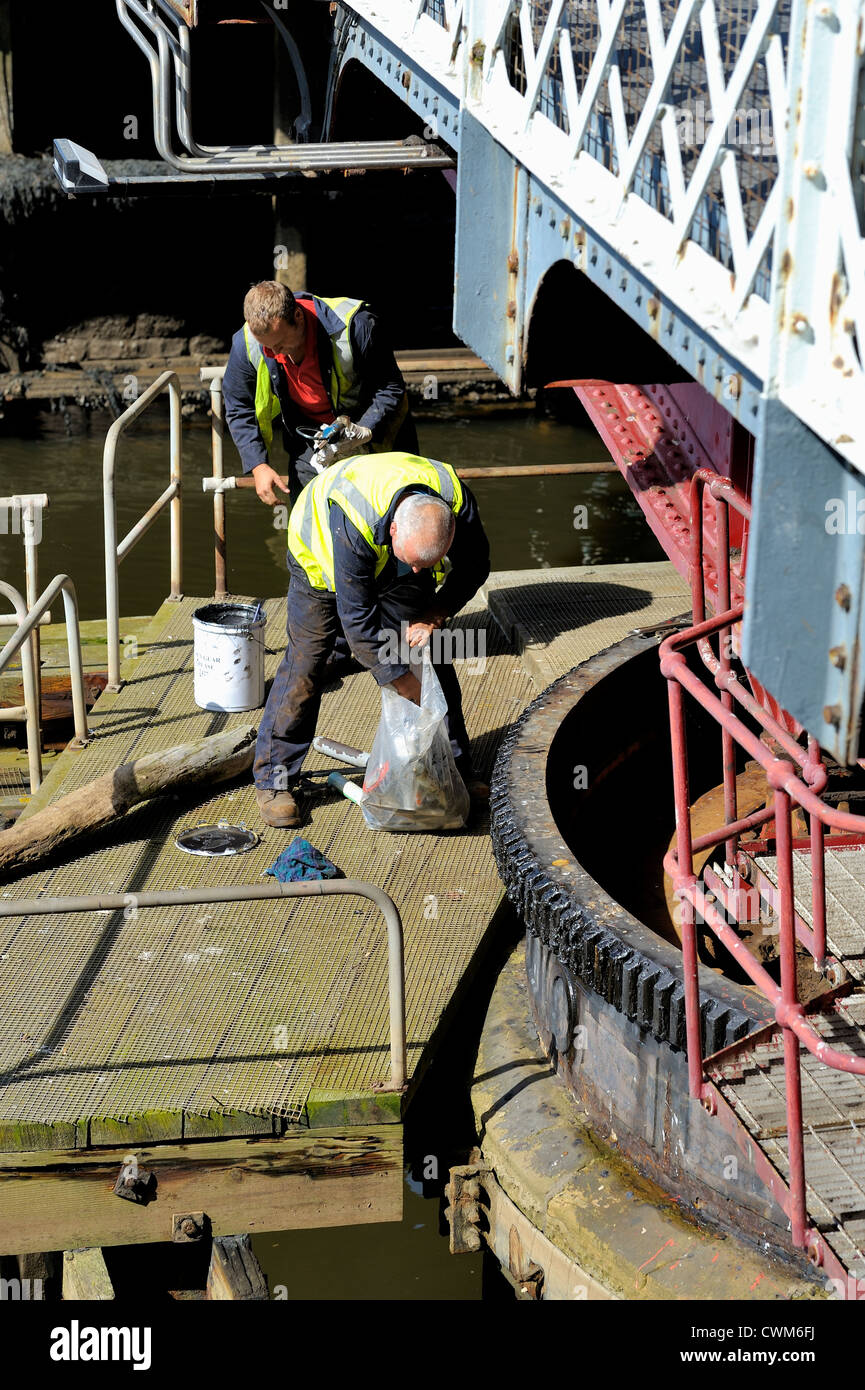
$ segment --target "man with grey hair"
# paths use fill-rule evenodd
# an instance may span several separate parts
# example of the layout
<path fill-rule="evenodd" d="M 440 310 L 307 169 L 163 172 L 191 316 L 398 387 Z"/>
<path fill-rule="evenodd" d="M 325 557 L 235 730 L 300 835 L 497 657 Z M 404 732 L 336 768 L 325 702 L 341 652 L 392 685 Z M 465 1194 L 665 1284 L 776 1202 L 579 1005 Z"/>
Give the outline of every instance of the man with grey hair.
<path fill-rule="evenodd" d="M 404 563 L 421 568 L 436 565 L 447 553 L 454 536 L 456 522 L 452 510 L 442 498 L 422 493 L 409 493 L 395 508 L 391 532 L 393 550 Z"/>
<path fill-rule="evenodd" d="M 326 298 L 292 290 L 277 281 L 264 281 L 252 286 L 243 301 L 244 325 L 234 336 L 223 383 L 226 421 L 246 472 L 252 474 L 259 500 L 273 507 L 280 493 L 290 491 L 293 501 L 319 468 L 353 454 L 417 448 L 417 437 L 408 406 L 404 380 L 371 308 L 363 299 Z M 274 447 L 274 431 L 278 422 L 288 460 L 288 490 L 279 476 L 285 470 Z M 323 436 L 338 419 L 343 423 L 330 442 Z"/>
<path fill-rule="evenodd" d="M 329 656 L 343 633 L 355 659 L 370 671 L 379 685 L 389 684 L 405 698 L 420 702 L 420 682 L 411 667 L 411 650 L 420 647 L 473 597 L 489 573 L 489 546 L 473 496 L 449 464 L 412 454 L 394 452 L 371 457 L 354 457 L 326 470 L 306 487 L 291 512 L 287 535 L 290 578 L 287 611 L 287 650 L 274 679 L 259 729 L 253 770 L 261 818 L 269 825 L 288 827 L 301 824 L 295 791 L 303 761 L 314 737 Z M 448 731 L 460 773 L 474 799 L 485 799 L 489 789 L 474 776 L 459 684 L 452 662 L 453 644 L 433 642 L 430 653 L 448 706 Z"/>

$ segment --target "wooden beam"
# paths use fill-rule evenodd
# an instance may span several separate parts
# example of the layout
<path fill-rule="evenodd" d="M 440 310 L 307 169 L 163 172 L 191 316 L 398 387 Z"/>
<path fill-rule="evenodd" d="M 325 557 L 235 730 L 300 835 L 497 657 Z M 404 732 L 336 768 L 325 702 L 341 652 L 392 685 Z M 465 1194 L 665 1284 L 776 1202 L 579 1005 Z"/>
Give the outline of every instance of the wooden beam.
<path fill-rule="evenodd" d="M 213 1242 L 207 1281 L 207 1298 L 216 1301 L 266 1301 L 269 1297 L 266 1279 L 253 1252 L 249 1235 L 243 1234 L 238 1236 L 217 1237 Z"/>
<path fill-rule="evenodd" d="M 31 1298 L 42 1300 L 53 1300 L 59 1295 L 62 1285 L 62 1252 L 31 1252 L 17 1255 L 18 1274 L 22 1282 L 27 1281 Z"/>
<path fill-rule="evenodd" d="M 229 780 L 248 769 L 253 759 L 256 729 L 251 725 L 216 733 L 182 745 L 145 754 L 60 797 L 56 802 L 20 819 L 13 828 L 0 834 L 0 868 L 5 869 L 40 860 L 61 846 L 112 823 L 142 801 L 172 789 L 180 792 Z"/>
<path fill-rule="evenodd" d="M 207 1142 L 100 1150 L 0 1153 L 0 1254 L 39 1251 L 58 1245 L 66 1249 L 170 1241 L 173 1212 L 205 1211 L 215 1237 L 250 1231 L 305 1229 L 401 1220 L 402 1212 L 402 1126 L 393 1124 L 356 1130 L 301 1130 L 278 1139 L 266 1136 Z M 157 1180 L 156 1199 L 143 1206 L 117 1197 L 111 1189 L 129 1152 L 135 1152 L 140 1167 L 153 1172 Z"/>
<path fill-rule="evenodd" d="M 64 1251 L 62 1293 L 63 1300 L 109 1301 L 114 1299 L 113 1286 L 100 1248 L 90 1247 Z"/>

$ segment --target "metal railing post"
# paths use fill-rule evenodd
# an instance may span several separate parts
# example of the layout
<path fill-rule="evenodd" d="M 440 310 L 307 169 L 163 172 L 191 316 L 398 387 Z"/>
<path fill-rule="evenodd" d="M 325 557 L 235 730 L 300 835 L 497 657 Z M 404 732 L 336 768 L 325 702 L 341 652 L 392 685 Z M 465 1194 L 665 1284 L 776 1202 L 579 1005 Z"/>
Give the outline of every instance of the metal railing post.
<path fill-rule="evenodd" d="M 782 1022 L 787 1118 L 791 1230 L 793 1244 L 804 1248 L 807 1225 L 799 1040 L 786 1018 Z M 774 797 L 780 916 L 781 1000 L 785 1010 L 798 1010 L 794 922 L 794 899 L 792 853 L 791 800 L 786 792 L 777 787 Z"/>
<path fill-rule="evenodd" d="M 717 592 L 719 611 L 727 611 L 730 607 L 730 594 L 729 515 L 727 506 L 722 499 L 713 498 L 715 517 Z M 721 728 L 724 810 L 726 823 L 733 824 L 737 819 L 736 751 L 732 735 L 727 728 Z M 726 681 L 732 670 L 732 626 L 721 629 L 719 633 L 719 655 L 721 678 Z M 725 846 L 725 862 L 730 869 L 735 869 L 738 849 L 738 836 L 730 835 Z M 721 703 L 728 712 L 732 712 L 734 701 L 729 689 L 721 688 Z"/>
<path fill-rule="evenodd" d="M 821 972 L 825 969 L 827 949 L 826 934 L 825 857 L 825 832 L 823 824 L 815 815 L 809 815 L 809 835 L 811 851 L 812 927 L 814 939 L 814 958 L 815 970 Z M 809 756 L 815 765 L 821 765 L 820 747 L 815 739 L 809 738 Z"/>
<path fill-rule="evenodd" d="M 22 498 L 22 530 L 24 542 L 25 562 L 25 594 L 28 610 L 35 605 L 38 593 L 38 540 L 36 534 L 36 510 L 33 497 Z M 41 698 L 41 645 L 38 625 L 33 630 L 29 640 L 33 656 L 33 665 L 35 688 L 35 714 L 41 751 L 42 725 Z"/>
<path fill-rule="evenodd" d="M 0 510 L 7 515 L 11 511 L 15 520 L 11 529 L 17 533 L 19 526 L 24 548 L 25 586 L 25 612 L 35 603 L 38 592 L 38 545 L 41 538 L 41 524 L 37 527 L 37 518 L 49 505 L 49 498 L 45 493 L 16 495 L 0 499 Z M 32 677 L 35 693 L 32 700 L 25 699 L 25 706 L 6 711 L 6 718 L 20 717 L 22 707 L 28 722 L 28 748 L 36 748 L 39 753 L 38 764 L 34 760 L 33 753 L 29 754 L 31 786 L 41 784 L 41 647 L 38 628 L 33 628 L 28 643 L 32 661 Z M 19 597 L 18 591 L 6 588 L 3 592 L 16 595 L 16 605 Z M 16 622 L 21 623 L 21 614 L 16 606 Z"/>
<path fill-rule="evenodd" d="M 116 503 L 113 483 L 114 471 L 114 460 L 117 436 L 112 434 L 113 425 L 106 439 L 103 458 L 103 509 L 106 610 L 107 672 L 107 690 L 120 690 L 119 594 L 118 582 Z"/>
<path fill-rule="evenodd" d="M 74 742 L 83 747 L 89 739 L 89 733 L 84 685 L 84 677 L 77 595 L 74 584 L 68 576 L 59 575 L 55 577 L 42 599 L 49 595 L 54 587 L 59 585 L 62 591 L 67 633 L 67 643 L 75 736 Z"/>
<path fill-rule="evenodd" d="M 75 733 L 74 744 L 84 746 L 89 736 L 86 715 L 86 703 L 76 593 L 71 579 L 65 575 L 57 575 L 42 594 L 35 597 L 32 605 L 28 605 L 22 595 L 9 584 L 0 581 L 0 591 L 12 600 L 19 621 L 16 629 L 0 652 L 0 672 L 20 650 L 25 703 L 23 708 L 26 721 L 28 760 L 31 795 L 42 785 L 41 741 L 38 717 L 40 690 L 34 671 L 31 639 L 43 615 L 62 591 L 64 603 Z M 6 711 L 6 717 L 17 716 L 18 708 Z"/>
<path fill-rule="evenodd" d="M 686 1035 L 690 1095 L 696 1099 L 702 1099 L 703 1083 L 703 1064 L 696 937 L 696 912 L 684 888 L 693 891 L 694 879 L 686 732 L 683 703 L 683 692 L 676 679 L 668 679 L 675 808 L 678 872 L 674 883 L 681 915 L 684 995 L 686 1011 Z"/>
<path fill-rule="evenodd" d="M 224 478 L 224 401 L 222 389 L 223 369 L 216 370 L 204 368 L 200 371 L 203 379 L 209 381 L 211 420 L 212 474 L 214 484 L 213 507 L 214 531 L 214 563 L 215 567 L 214 598 L 223 600 L 227 594 L 227 548 L 225 492 L 220 486 Z"/>
<path fill-rule="evenodd" d="M 115 691 L 120 689 L 119 579 L 119 564 L 152 525 L 166 505 L 171 504 L 170 533 L 171 599 L 177 601 L 182 597 L 182 420 L 180 382 L 176 372 L 165 371 L 112 424 L 106 437 L 103 453 L 103 491 L 108 681 L 106 689 Z M 118 544 L 117 539 L 115 477 L 116 452 L 119 439 L 130 423 L 142 413 L 167 388 L 170 396 L 170 479 L 168 487 Z"/>
<path fill-rule="evenodd" d="M 170 419 L 170 483 L 177 489 L 170 503 L 170 552 L 171 582 L 170 599 L 179 602 L 182 596 L 182 406 L 179 380 L 174 374 L 168 382 Z"/>
<path fill-rule="evenodd" d="M 28 641 L 21 643 L 22 680 L 25 703 L 29 778 L 31 794 L 38 790 L 42 783 L 42 775 L 39 690 L 34 669 L 34 659 L 32 643 Z M 29 616 L 27 602 L 19 592 L 6 582 L 0 580 L 0 592 L 12 601 L 19 623 L 14 638 Z M 5 647 L 0 656 L 0 670 L 15 652 L 7 656 Z"/>

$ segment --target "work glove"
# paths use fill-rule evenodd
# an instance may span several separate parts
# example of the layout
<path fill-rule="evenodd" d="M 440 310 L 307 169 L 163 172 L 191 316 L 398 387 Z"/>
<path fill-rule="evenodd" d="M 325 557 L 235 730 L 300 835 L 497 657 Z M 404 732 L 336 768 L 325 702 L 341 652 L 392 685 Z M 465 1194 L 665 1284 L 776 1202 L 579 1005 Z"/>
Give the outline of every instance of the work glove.
<path fill-rule="evenodd" d="M 316 471 L 321 471 L 342 459 L 360 452 L 362 448 L 371 441 L 372 431 L 368 428 L 354 423 L 344 416 L 340 416 L 332 427 L 326 427 L 318 433 L 313 441 L 316 447 L 310 461 Z M 334 426 L 340 427 L 338 432 Z M 342 421 L 347 421 L 343 426 Z"/>

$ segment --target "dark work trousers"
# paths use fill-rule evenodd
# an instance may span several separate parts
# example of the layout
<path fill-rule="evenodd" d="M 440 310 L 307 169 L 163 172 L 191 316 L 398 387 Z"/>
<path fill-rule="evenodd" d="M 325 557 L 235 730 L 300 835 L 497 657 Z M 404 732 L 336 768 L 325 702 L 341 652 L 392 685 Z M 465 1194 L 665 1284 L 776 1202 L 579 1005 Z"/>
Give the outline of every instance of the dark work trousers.
<path fill-rule="evenodd" d="M 259 728 L 255 753 L 254 780 L 259 788 L 283 789 L 295 782 L 316 731 L 323 688 L 329 679 L 325 667 L 339 637 L 344 638 L 333 594 L 311 588 L 304 573 L 289 554 L 290 579 L 287 606 L 287 649 L 274 679 Z M 401 634 L 401 623 L 419 619 L 427 607 L 433 594 L 432 575 L 426 572 L 398 579 L 380 594 L 383 626 Z M 448 706 L 448 731 L 456 756 L 464 760 L 460 769 L 468 776 L 471 770 L 470 748 L 462 710 L 461 690 L 453 664 L 449 662 L 434 665 Z"/>

